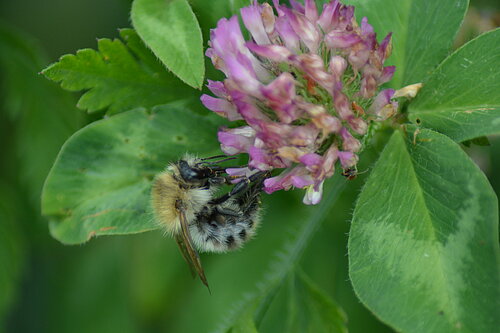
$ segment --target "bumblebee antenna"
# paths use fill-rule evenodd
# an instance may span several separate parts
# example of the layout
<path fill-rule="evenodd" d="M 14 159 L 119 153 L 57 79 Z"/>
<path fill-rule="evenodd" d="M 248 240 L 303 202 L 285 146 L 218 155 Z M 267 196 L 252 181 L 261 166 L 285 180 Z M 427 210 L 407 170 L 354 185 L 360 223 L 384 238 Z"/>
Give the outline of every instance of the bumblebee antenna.
<path fill-rule="evenodd" d="M 226 155 L 217 155 L 213 156 L 200 159 L 203 161 L 210 160 L 212 160 L 213 159 L 226 157 Z"/>
<path fill-rule="evenodd" d="M 212 165 L 217 164 L 231 160 L 235 160 L 237 158 L 235 157 L 230 157 L 220 160 L 209 162 L 201 161 L 203 162 L 201 162 L 197 164 L 203 164 Z"/>

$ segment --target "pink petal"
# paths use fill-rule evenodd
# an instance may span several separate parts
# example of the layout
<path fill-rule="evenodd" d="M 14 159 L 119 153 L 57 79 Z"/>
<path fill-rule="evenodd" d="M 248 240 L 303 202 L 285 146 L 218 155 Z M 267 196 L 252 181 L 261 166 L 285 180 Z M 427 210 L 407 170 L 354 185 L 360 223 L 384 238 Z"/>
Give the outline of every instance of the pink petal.
<path fill-rule="evenodd" d="M 374 76 L 375 75 L 366 75 L 364 74 L 362 79 L 361 82 L 360 93 L 363 98 L 369 98 L 373 97 L 376 91 L 378 86 L 377 81 Z"/>
<path fill-rule="evenodd" d="M 380 85 L 387 82 L 391 80 L 395 72 L 396 68 L 395 66 L 387 66 L 383 68 L 383 71 L 381 75 L 378 80 L 378 84 Z"/>
<path fill-rule="evenodd" d="M 220 98 L 215 98 L 211 96 L 203 94 L 200 99 L 204 106 L 210 110 L 215 112 L 219 115 L 228 119 L 231 121 L 243 119 L 241 115 L 237 112 L 236 106 L 228 101 L 228 100 Z"/>
<path fill-rule="evenodd" d="M 265 30 L 268 35 L 269 36 L 273 36 L 274 38 L 275 26 L 275 22 L 276 18 L 273 11 L 272 7 L 267 3 L 263 3 L 261 9 L 262 7 L 262 20 L 264 27 Z"/>
<path fill-rule="evenodd" d="M 229 168 L 225 169 L 226 173 L 231 176 L 236 178 L 230 181 L 234 184 L 239 182 L 244 178 L 248 178 L 259 171 L 259 170 L 255 169 L 251 169 L 247 167 L 243 167 L 245 168 Z"/>
<path fill-rule="evenodd" d="M 318 29 L 306 18 L 304 14 L 294 11 L 284 7 L 282 9 L 286 16 L 291 26 L 302 42 L 306 45 L 310 52 L 316 53 L 320 42 L 320 35 Z"/>
<path fill-rule="evenodd" d="M 318 13 L 315 1 L 313 0 L 305 0 L 305 15 L 307 19 L 311 22 L 315 23 L 318 19 Z"/>
<path fill-rule="evenodd" d="M 265 44 L 269 44 L 271 43 L 267 34 L 265 30 L 261 15 L 260 6 L 252 5 L 247 7 L 241 8 L 240 12 L 243 21 L 246 27 L 250 32 L 252 36 L 256 43 L 260 45 Z"/>
<path fill-rule="evenodd" d="M 328 33 L 332 29 L 338 24 L 339 16 L 339 10 L 340 4 L 338 0 L 328 3 L 323 6 L 323 10 L 318 20 L 318 24 L 325 33 Z"/>
<path fill-rule="evenodd" d="M 362 135 L 366 134 L 368 127 L 367 123 L 361 118 L 353 117 L 350 118 L 346 120 L 349 124 L 352 130 L 358 134 Z"/>
<path fill-rule="evenodd" d="M 223 82 L 217 81 L 207 80 L 208 84 L 207 85 L 208 89 L 218 97 L 222 98 L 226 98 L 228 95 L 228 94 Z"/>
<path fill-rule="evenodd" d="M 318 204 L 321 200 L 322 198 L 323 188 L 323 181 L 319 183 L 319 184 L 316 189 L 316 186 L 310 186 L 307 190 L 305 195 L 303 199 L 303 203 L 307 205 L 314 205 Z"/>
<path fill-rule="evenodd" d="M 283 14 L 282 10 L 281 9 L 281 5 L 279 4 L 279 0 L 272 0 L 273 4 L 277 11 L 278 15 L 278 16 L 282 16 Z"/>
<path fill-rule="evenodd" d="M 303 71 L 312 79 L 328 91 L 329 91 L 333 88 L 334 80 L 331 74 L 327 73 L 324 68 L 325 68 L 324 63 L 322 59 L 318 54 L 305 53 L 298 56 L 294 56 L 290 57 L 292 63 Z"/>
<path fill-rule="evenodd" d="M 307 186 L 314 184 L 314 182 L 313 178 L 309 175 L 294 175 L 290 177 L 292 185 L 297 188 L 303 188 Z"/>
<path fill-rule="evenodd" d="M 368 23 L 368 19 L 367 17 L 363 17 L 361 21 L 361 31 L 362 35 L 366 36 L 370 36 L 375 34 L 373 27 Z"/>
<path fill-rule="evenodd" d="M 348 64 L 344 57 L 338 56 L 332 56 L 330 60 L 329 67 L 331 73 L 334 74 L 338 81 L 341 77 L 344 73 L 346 69 Z"/>
<path fill-rule="evenodd" d="M 391 43 L 392 33 L 389 33 L 380 44 L 378 51 L 381 60 L 383 61 L 388 58 L 391 54 Z"/>
<path fill-rule="evenodd" d="M 249 50 L 262 57 L 264 57 L 276 62 L 287 62 L 289 57 L 292 55 L 288 48 L 278 45 L 258 45 L 251 42 L 247 42 L 246 45 L 249 49 Z"/>
<path fill-rule="evenodd" d="M 295 94 L 295 80 L 290 73 L 283 73 L 267 86 L 262 88 L 262 94 L 267 100 L 269 107 L 274 110 L 281 121 L 285 123 L 289 123 L 297 119 L 299 113 L 298 113 L 294 104 Z"/>
<path fill-rule="evenodd" d="M 307 153 L 309 154 L 305 154 L 301 157 L 300 158 L 300 162 L 306 166 L 306 167 L 310 167 L 314 166 L 317 167 L 322 164 L 323 160 L 323 158 L 319 155 L 315 153 Z M 311 170 L 313 169 L 308 169 Z"/>
<path fill-rule="evenodd" d="M 249 94 L 254 95 L 258 95 L 260 91 L 261 84 L 257 78 L 255 71 L 254 71 L 249 59 L 244 56 L 243 54 L 239 53 L 239 58 L 226 56 L 226 63 L 230 74 L 230 78 L 234 80 L 242 90 Z"/>
<path fill-rule="evenodd" d="M 286 17 L 281 16 L 276 19 L 275 26 L 276 30 L 287 48 L 291 51 L 296 54 L 300 53 L 300 40 L 298 35 L 297 35 L 288 21 Z"/>
<path fill-rule="evenodd" d="M 305 13 L 305 9 L 303 5 L 295 0 L 290 0 L 290 3 L 293 9 L 302 14 L 304 14 Z"/>
<path fill-rule="evenodd" d="M 351 108 L 351 106 L 347 97 L 339 88 L 340 87 L 336 87 L 333 91 L 333 96 L 335 109 L 342 120 L 346 120 L 354 116 L 354 114 Z"/>
<path fill-rule="evenodd" d="M 252 146 L 250 148 L 248 152 L 250 156 L 250 160 L 249 165 L 250 167 L 255 168 L 262 171 L 271 170 L 274 168 L 273 162 L 274 160 L 273 156 L 271 156 L 268 152 L 263 149 Z"/>
<path fill-rule="evenodd" d="M 323 163 L 322 170 L 324 174 L 325 177 L 331 177 L 334 173 L 335 168 L 335 164 L 338 159 L 338 149 L 336 146 L 332 145 L 327 151 L 324 156 L 323 159 Z"/>
<path fill-rule="evenodd" d="M 339 159 L 343 168 L 346 169 L 352 167 L 356 165 L 359 159 L 357 155 L 349 151 L 339 151 L 338 154 Z"/>
<path fill-rule="evenodd" d="M 345 127 L 340 130 L 340 134 L 343 140 L 342 145 L 342 147 L 345 151 L 350 152 L 356 152 L 360 150 L 361 148 L 361 143 L 356 138 L 355 139 Z M 340 154 L 339 157 L 340 159 Z"/>
<path fill-rule="evenodd" d="M 368 62 L 370 58 L 370 50 L 365 48 L 361 48 L 360 50 L 356 50 L 356 51 L 352 50 L 349 55 L 348 58 L 350 64 L 352 65 L 353 69 L 357 71 L 365 66 Z"/>
<path fill-rule="evenodd" d="M 239 113 L 249 125 L 255 128 L 260 128 L 261 124 L 262 124 L 267 122 L 271 120 L 265 115 L 256 107 L 252 104 L 246 101 L 236 92 L 231 95 Z"/>
<path fill-rule="evenodd" d="M 384 106 L 390 103 L 391 99 L 395 92 L 395 90 L 393 89 L 386 89 L 384 90 L 383 90 L 377 95 L 373 101 L 372 105 L 370 107 L 367 111 L 368 113 L 376 115 Z"/>
<path fill-rule="evenodd" d="M 298 146 L 314 146 L 320 132 L 313 124 L 306 124 L 308 125 L 297 126 L 293 127 L 289 134 L 287 140 L 290 144 Z"/>
<path fill-rule="evenodd" d="M 341 30 L 333 30 L 328 33 L 325 37 L 325 42 L 328 47 L 333 48 L 348 48 L 362 41 L 361 37 L 357 33 Z"/>
<path fill-rule="evenodd" d="M 223 129 L 218 132 L 218 139 L 221 144 L 221 149 L 225 154 L 230 155 L 234 155 L 240 153 L 245 153 L 249 150 L 255 139 L 255 131 L 249 126 L 242 127 L 233 129 Z"/>

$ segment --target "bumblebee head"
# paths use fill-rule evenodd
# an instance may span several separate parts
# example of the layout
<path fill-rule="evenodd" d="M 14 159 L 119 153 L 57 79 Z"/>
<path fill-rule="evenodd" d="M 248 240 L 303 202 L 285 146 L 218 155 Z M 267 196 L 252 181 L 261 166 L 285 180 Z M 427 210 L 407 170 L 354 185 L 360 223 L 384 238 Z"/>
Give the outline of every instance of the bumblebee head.
<path fill-rule="evenodd" d="M 177 164 L 177 168 L 180 176 L 185 181 L 188 183 L 197 183 L 201 181 L 207 180 L 209 178 L 214 176 L 214 172 L 211 168 L 202 165 L 198 163 L 191 166 L 188 161 L 184 160 L 179 160 Z"/>

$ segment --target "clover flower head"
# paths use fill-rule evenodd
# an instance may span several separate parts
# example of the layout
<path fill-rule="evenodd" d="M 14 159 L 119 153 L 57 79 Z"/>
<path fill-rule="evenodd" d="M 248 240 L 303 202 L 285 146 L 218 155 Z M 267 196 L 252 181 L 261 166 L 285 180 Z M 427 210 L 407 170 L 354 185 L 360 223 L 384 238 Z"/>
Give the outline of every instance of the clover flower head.
<path fill-rule="evenodd" d="M 391 33 L 378 43 L 373 29 L 365 17 L 358 25 L 354 17 L 354 7 L 342 4 L 337 0 L 327 2 L 319 13 L 314 0 L 305 0 L 304 4 L 291 0 L 291 8 L 281 5 L 278 0 L 273 0 L 274 8 L 268 4 L 255 3 L 240 10 L 241 18 L 251 37 L 248 42 L 244 39 L 237 16 L 221 19 L 212 31 L 206 56 L 210 57 L 214 66 L 225 74 L 226 78 L 223 82 L 208 81 L 208 87 L 215 96 L 204 95 L 200 98 L 206 107 L 231 121 L 237 121 L 245 125 L 232 128 L 221 128 L 218 135 L 222 150 L 229 155 L 244 153 L 249 155 L 248 170 L 230 171 L 241 175 L 258 170 L 284 169 L 279 175 L 265 180 L 264 189 L 267 193 L 296 187 L 306 189 L 304 204 L 315 204 L 320 202 L 324 180 L 333 176 L 337 160 L 343 169 L 355 167 L 358 161 L 358 153 L 362 148 L 361 139 L 366 135 L 370 122 L 386 120 L 397 111 L 397 102 L 391 101 L 395 91 L 391 89 L 379 91 L 380 86 L 391 79 L 395 70 L 395 66 L 383 66 L 391 51 Z"/>

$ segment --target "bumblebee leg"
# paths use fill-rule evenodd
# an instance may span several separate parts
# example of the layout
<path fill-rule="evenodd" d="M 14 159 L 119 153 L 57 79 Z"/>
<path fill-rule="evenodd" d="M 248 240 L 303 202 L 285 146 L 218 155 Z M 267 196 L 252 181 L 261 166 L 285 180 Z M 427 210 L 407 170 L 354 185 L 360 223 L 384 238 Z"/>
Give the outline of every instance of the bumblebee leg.
<path fill-rule="evenodd" d="M 243 178 L 239 183 L 235 184 L 231 191 L 218 198 L 215 199 L 210 202 L 212 204 L 218 204 L 222 203 L 226 201 L 230 198 L 247 190 L 251 184 L 265 179 L 268 174 L 269 173 L 264 171 L 260 171 L 247 178 Z"/>
<path fill-rule="evenodd" d="M 213 178 L 209 178 L 208 181 L 211 185 L 221 185 L 226 183 L 226 181 L 225 177 L 211 177 Z"/>

